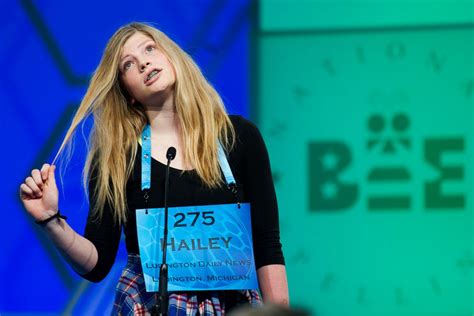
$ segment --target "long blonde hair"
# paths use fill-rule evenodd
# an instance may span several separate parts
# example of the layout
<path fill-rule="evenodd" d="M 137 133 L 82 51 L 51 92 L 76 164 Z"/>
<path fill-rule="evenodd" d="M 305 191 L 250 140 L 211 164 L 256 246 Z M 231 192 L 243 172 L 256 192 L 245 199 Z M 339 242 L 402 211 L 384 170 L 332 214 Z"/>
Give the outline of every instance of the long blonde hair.
<path fill-rule="evenodd" d="M 184 150 L 184 160 L 190 164 L 206 186 L 214 189 L 223 183 L 218 161 L 217 140 L 221 142 L 226 152 L 230 151 L 235 142 L 235 132 L 220 96 L 206 79 L 191 57 L 161 31 L 145 23 L 130 23 L 118 29 L 108 42 L 100 62 L 92 77 L 86 93 L 75 115 L 56 156 L 57 158 L 67 145 L 72 141 L 75 130 L 81 122 L 92 113 L 94 121 L 89 140 L 89 148 L 83 172 L 83 184 L 85 190 L 92 174 L 96 185 L 93 193 L 95 201 L 94 214 L 99 220 L 102 216 L 105 203 L 109 203 L 114 213 L 116 223 L 123 224 L 127 221 L 126 183 L 132 172 L 138 148 L 137 141 L 147 121 L 147 117 L 142 106 L 132 105 L 127 97 L 127 92 L 121 87 L 119 79 L 119 63 L 121 50 L 125 42 L 136 32 L 140 32 L 152 38 L 170 61 L 174 68 L 176 76 L 174 95 L 174 102 L 179 119 Z"/>

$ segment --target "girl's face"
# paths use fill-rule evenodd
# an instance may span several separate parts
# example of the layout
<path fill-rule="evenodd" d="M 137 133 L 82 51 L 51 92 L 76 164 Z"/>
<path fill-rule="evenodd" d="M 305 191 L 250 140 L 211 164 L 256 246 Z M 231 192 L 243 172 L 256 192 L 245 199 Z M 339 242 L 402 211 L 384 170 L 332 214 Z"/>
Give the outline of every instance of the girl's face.
<path fill-rule="evenodd" d="M 159 49 L 153 39 L 143 33 L 137 32 L 126 41 L 122 49 L 119 65 L 120 79 L 131 98 L 132 103 L 137 101 L 144 105 L 150 105 L 165 97 L 163 96 L 172 91 L 175 83 L 175 74 L 174 69 L 167 57 Z"/>

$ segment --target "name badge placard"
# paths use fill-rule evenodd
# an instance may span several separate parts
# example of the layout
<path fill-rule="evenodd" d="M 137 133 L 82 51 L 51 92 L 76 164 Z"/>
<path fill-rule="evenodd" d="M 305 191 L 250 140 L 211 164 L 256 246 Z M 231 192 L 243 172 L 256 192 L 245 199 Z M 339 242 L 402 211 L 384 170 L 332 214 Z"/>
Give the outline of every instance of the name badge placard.
<path fill-rule="evenodd" d="M 243 203 L 239 209 L 236 204 L 230 204 L 178 207 L 168 208 L 168 240 L 167 244 L 168 286 L 168 291 L 224 290 L 257 289 L 258 284 L 253 253 L 253 249 L 250 214 L 250 207 L 249 203 Z M 164 208 L 154 208 L 152 209 L 137 209 L 136 214 L 139 249 L 147 292 L 157 292 L 159 285 L 159 270 L 162 260 L 164 221 Z"/>

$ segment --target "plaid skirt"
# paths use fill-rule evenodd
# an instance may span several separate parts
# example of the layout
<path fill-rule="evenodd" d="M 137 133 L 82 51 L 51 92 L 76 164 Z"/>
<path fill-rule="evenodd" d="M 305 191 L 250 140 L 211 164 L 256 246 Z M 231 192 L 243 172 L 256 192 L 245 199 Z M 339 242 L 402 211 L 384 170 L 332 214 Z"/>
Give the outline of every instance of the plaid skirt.
<path fill-rule="evenodd" d="M 174 316 L 197 315 L 216 316 L 225 315 L 226 311 L 243 304 L 249 304 L 255 307 L 263 305 L 258 290 L 244 290 L 242 291 L 204 291 L 182 292 L 169 292 L 169 315 Z M 112 315 L 150 315 L 150 311 L 155 303 L 156 299 L 155 292 L 146 292 L 144 278 L 139 255 L 133 254 L 129 254 L 127 264 L 122 273 L 117 286 L 116 291 L 114 304 L 112 310 Z"/>

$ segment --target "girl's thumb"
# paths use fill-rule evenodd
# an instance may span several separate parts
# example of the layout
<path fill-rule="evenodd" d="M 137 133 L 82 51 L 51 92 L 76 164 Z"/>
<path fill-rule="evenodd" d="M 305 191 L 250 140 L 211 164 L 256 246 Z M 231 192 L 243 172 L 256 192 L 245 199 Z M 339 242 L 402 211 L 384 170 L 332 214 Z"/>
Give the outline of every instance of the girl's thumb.
<path fill-rule="evenodd" d="M 51 165 L 48 172 L 48 181 L 50 185 L 52 185 L 56 186 L 55 177 L 54 173 L 55 173 L 56 166 L 55 165 Z"/>

